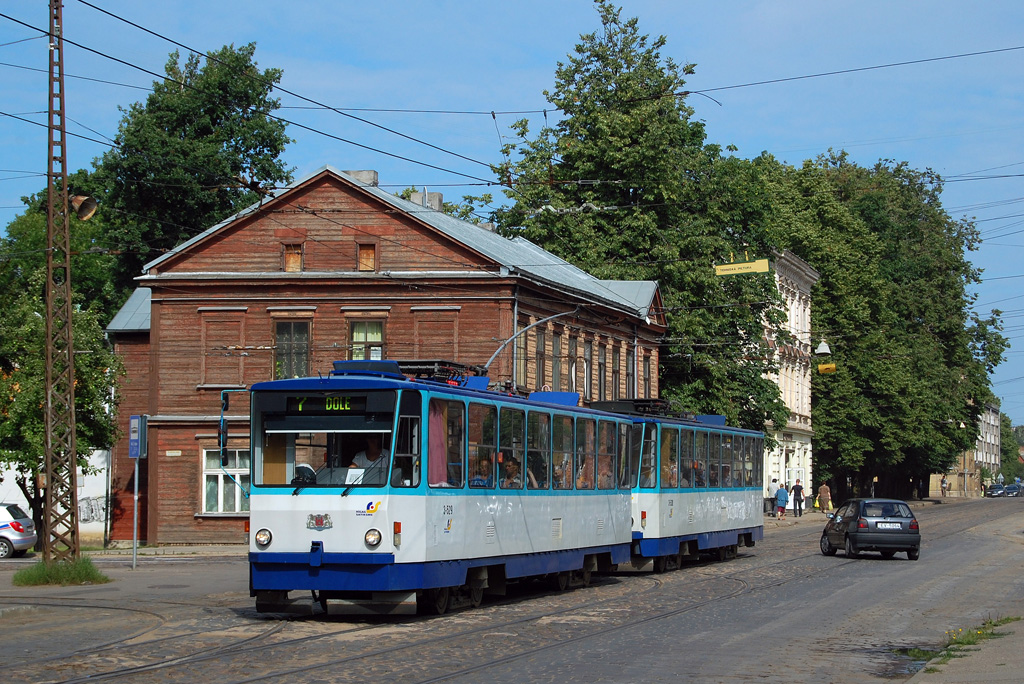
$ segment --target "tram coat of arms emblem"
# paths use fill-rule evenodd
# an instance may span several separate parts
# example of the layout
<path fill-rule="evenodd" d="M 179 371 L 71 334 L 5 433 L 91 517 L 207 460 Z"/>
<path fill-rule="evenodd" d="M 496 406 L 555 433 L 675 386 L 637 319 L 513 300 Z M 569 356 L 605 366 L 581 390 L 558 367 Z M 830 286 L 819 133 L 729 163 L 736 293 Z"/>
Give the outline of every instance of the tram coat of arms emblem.
<path fill-rule="evenodd" d="M 309 514 L 307 521 L 307 529 L 323 530 L 334 527 L 329 514 Z"/>

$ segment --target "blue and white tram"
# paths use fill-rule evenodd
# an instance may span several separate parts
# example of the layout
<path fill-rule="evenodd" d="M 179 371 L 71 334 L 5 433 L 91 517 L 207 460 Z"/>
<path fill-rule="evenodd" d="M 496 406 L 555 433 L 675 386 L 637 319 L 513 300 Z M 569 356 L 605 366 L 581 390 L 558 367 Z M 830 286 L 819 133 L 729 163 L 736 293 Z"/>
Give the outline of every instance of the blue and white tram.
<path fill-rule="evenodd" d="M 311 611 L 315 600 L 328 612 L 411 613 L 418 605 L 439 613 L 458 603 L 477 605 L 485 593 L 503 594 L 507 581 L 547 575 L 560 586 L 589 583 L 590 573 L 630 562 L 634 535 L 631 523 L 630 435 L 637 430 L 631 417 L 571 405 L 530 400 L 489 391 L 407 378 L 396 361 L 337 363 L 329 376 L 264 382 L 251 387 L 250 589 L 260 612 Z"/>
<path fill-rule="evenodd" d="M 655 402 L 633 401 L 594 404 L 604 409 L 633 414 L 643 436 L 633 442 L 634 458 L 640 461 L 638 480 L 632 481 L 633 545 L 633 566 L 641 567 L 652 561 L 655 572 L 680 566 L 685 559 L 696 559 L 702 554 L 716 554 L 720 560 L 735 557 L 739 546 L 751 547 L 763 538 L 762 481 L 764 436 L 761 432 L 728 427 L 716 416 L 693 420 L 654 415 L 647 412 Z M 635 410 L 644 405 L 645 411 Z"/>

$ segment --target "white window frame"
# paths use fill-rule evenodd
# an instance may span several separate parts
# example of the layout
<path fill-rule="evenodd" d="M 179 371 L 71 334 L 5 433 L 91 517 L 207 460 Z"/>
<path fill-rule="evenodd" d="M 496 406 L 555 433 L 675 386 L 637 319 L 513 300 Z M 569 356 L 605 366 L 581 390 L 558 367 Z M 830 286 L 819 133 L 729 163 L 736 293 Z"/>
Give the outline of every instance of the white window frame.
<path fill-rule="evenodd" d="M 247 495 L 251 486 L 250 479 L 250 467 L 237 467 L 239 454 L 243 453 L 251 455 L 250 449 L 228 449 L 228 466 L 222 469 L 220 465 L 220 449 L 203 449 L 203 468 L 200 486 L 201 490 L 201 515 L 241 515 L 249 513 L 249 500 Z M 208 508 L 208 493 L 207 484 L 210 477 L 217 477 L 217 497 L 213 511 Z M 235 489 L 235 510 L 222 510 L 226 486 Z M 215 466 L 210 468 L 211 459 Z"/>

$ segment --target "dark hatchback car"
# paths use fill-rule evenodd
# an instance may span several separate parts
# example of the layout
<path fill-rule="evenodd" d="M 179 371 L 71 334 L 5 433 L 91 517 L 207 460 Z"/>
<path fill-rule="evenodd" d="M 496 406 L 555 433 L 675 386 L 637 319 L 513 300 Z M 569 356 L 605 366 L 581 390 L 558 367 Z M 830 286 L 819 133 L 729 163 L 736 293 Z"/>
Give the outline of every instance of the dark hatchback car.
<path fill-rule="evenodd" d="M 842 547 L 849 558 L 856 558 L 861 551 L 879 551 L 884 558 L 891 558 L 898 552 L 906 552 L 908 559 L 915 560 L 919 559 L 921 538 L 919 525 L 908 504 L 902 500 L 869 498 L 847 500 L 831 514 L 821 536 L 820 547 L 823 555 L 833 555 Z"/>
<path fill-rule="evenodd" d="M 1004 485 L 1004 497 L 1020 497 L 1022 490 L 1022 485 L 1014 483 L 1015 484 Z"/>

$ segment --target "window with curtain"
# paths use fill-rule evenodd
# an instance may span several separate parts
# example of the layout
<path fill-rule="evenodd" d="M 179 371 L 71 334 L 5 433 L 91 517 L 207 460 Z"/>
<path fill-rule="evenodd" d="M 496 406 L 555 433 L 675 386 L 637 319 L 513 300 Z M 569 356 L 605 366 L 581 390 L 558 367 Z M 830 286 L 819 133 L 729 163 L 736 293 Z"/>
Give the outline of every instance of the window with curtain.
<path fill-rule="evenodd" d="M 352 360 L 382 360 L 384 356 L 384 342 L 383 337 L 384 321 L 352 321 L 350 329 L 350 351 Z"/>

